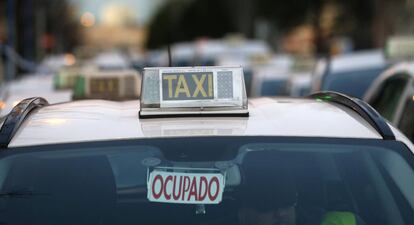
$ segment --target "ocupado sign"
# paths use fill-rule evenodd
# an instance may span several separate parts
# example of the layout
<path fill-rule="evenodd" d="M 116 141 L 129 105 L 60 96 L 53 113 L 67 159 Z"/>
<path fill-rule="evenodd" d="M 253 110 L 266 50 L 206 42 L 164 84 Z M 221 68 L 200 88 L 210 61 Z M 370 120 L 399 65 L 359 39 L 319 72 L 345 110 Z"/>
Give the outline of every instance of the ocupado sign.
<path fill-rule="evenodd" d="M 152 202 L 174 203 L 191 204 L 219 204 L 221 201 L 224 188 L 224 175 L 217 173 L 207 173 L 203 174 L 199 173 L 182 173 L 158 171 L 155 170 L 150 173 L 147 186 L 148 190 L 148 200 Z"/>

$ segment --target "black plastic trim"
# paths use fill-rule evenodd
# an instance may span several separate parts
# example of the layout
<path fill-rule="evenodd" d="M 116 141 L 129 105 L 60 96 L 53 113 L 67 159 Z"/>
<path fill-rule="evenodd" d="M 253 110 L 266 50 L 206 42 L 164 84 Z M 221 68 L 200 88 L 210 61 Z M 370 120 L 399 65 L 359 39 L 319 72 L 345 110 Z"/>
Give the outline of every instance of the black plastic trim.
<path fill-rule="evenodd" d="M 308 96 L 311 98 L 319 99 L 325 101 L 329 101 L 337 103 L 347 107 L 351 109 L 361 116 L 365 120 L 382 136 L 384 140 L 395 140 L 395 136 L 391 129 L 384 118 L 374 109 L 370 105 L 363 101 L 357 98 L 350 97 L 344 94 L 336 92 L 330 91 L 320 92 L 314 93 Z"/>
<path fill-rule="evenodd" d="M 43 98 L 37 97 L 28 98 L 21 101 L 15 106 L 7 116 L 0 130 L 0 148 L 7 148 L 8 145 L 20 126 L 30 113 L 32 110 L 48 105 L 48 101 Z"/>
<path fill-rule="evenodd" d="M 198 117 L 205 117 L 209 118 L 218 117 L 249 117 L 249 112 L 245 113 L 230 113 L 224 114 L 226 113 L 208 114 L 172 114 L 152 115 L 142 115 L 140 110 L 139 114 L 139 118 L 141 119 L 145 119 L 164 118 L 179 118 Z"/>

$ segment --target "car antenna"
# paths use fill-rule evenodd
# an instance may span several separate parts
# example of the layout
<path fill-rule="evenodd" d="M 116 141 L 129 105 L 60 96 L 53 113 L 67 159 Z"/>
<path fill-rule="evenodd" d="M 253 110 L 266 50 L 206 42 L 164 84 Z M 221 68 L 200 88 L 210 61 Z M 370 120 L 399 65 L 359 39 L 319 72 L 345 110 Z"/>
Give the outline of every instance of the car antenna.
<path fill-rule="evenodd" d="M 172 67 L 172 62 L 171 49 L 170 44 L 167 45 L 168 57 L 168 67 Z"/>

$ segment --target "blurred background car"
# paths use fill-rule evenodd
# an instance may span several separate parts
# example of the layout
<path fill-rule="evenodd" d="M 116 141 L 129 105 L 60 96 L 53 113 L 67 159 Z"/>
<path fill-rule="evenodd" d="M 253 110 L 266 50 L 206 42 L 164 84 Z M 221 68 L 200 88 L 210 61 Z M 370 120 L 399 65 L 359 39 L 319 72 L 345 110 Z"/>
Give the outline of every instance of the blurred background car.
<path fill-rule="evenodd" d="M 379 77 L 375 79 L 366 93 L 363 99 L 373 106 L 376 110 L 404 133 L 414 142 L 414 58 L 414 38 L 409 36 L 393 36 L 388 39 L 385 49 L 385 53 L 389 62 L 394 62 L 395 65 L 382 73 Z"/>
<path fill-rule="evenodd" d="M 25 76 L 7 83 L 7 84 L 2 87 L 0 97 L 0 117 L 6 116 L 12 109 L 15 106 L 24 99 L 29 98 L 35 96 L 43 96 L 51 102 L 56 103 L 67 102 L 72 100 L 72 90 L 59 90 L 57 91 L 53 89 L 53 75 L 38 75 L 26 74 Z"/>
<path fill-rule="evenodd" d="M 75 84 L 73 88 L 74 95 L 73 96 L 74 99 L 93 99 L 118 100 L 138 99 L 141 91 L 141 76 L 137 71 L 129 69 L 99 69 L 95 70 L 83 71 L 76 77 Z"/>
<path fill-rule="evenodd" d="M 388 67 L 388 64 L 382 51 L 380 50 L 375 50 L 371 51 L 364 51 L 335 56 L 331 58 L 321 59 L 324 62 L 319 62 L 319 68 L 315 71 L 312 92 L 317 91 L 337 91 L 355 97 L 362 98 L 372 82 L 378 75 Z"/>
<path fill-rule="evenodd" d="M 401 63 L 392 67 L 377 78 L 368 91 L 364 99 L 366 101 L 374 107 L 378 112 L 401 130 L 409 138 L 414 142 L 414 62 L 408 63 Z"/>

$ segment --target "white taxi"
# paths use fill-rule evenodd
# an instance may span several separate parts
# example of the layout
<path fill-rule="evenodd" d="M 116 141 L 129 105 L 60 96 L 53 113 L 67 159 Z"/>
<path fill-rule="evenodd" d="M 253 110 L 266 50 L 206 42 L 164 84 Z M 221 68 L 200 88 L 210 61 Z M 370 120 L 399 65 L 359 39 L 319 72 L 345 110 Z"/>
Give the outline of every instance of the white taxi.
<path fill-rule="evenodd" d="M 364 97 L 364 100 L 374 107 L 379 113 L 402 131 L 412 141 L 414 141 L 414 62 L 404 62 L 395 65 L 380 75 L 373 83 Z"/>
<path fill-rule="evenodd" d="M 314 71 L 311 90 L 312 92 L 319 91 L 337 91 L 355 97 L 362 98 L 373 81 L 376 78 L 385 70 L 389 67 L 389 63 L 381 50 L 369 50 L 365 51 L 361 51 L 340 55 L 338 55 L 328 59 L 322 59 L 318 61 Z"/>
<path fill-rule="evenodd" d="M 118 102 L 99 100 L 87 100 L 51 105 L 41 98 L 26 99 L 17 105 L 3 122 L 0 132 L 0 224 L 211 224 L 276 225 L 327 224 L 409 225 L 414 223 L 414 160 L 412 143 L 364 102 L 341 94 L 330 92 L 314 94 L 306 98 L 262 98 L 247 100 L 242 67 L 188 67 L 184 68 L 148 68 L 144 70 L 141 100 Z"/>
<path fill-rule="evenodd" d="M 385 118 L 390 121 L 393 125 L 397 127 L 412 141 L 414 141 L 414 59 L 414 41 L 413 37 L 393 37 L 388 40 L 386 50 L 388 59 L 391 61 L 396 62 L 394 66 L 391 67 L 382 73 L 376 78 L 364 96 L 364 100 L 371 105 Z"/>

